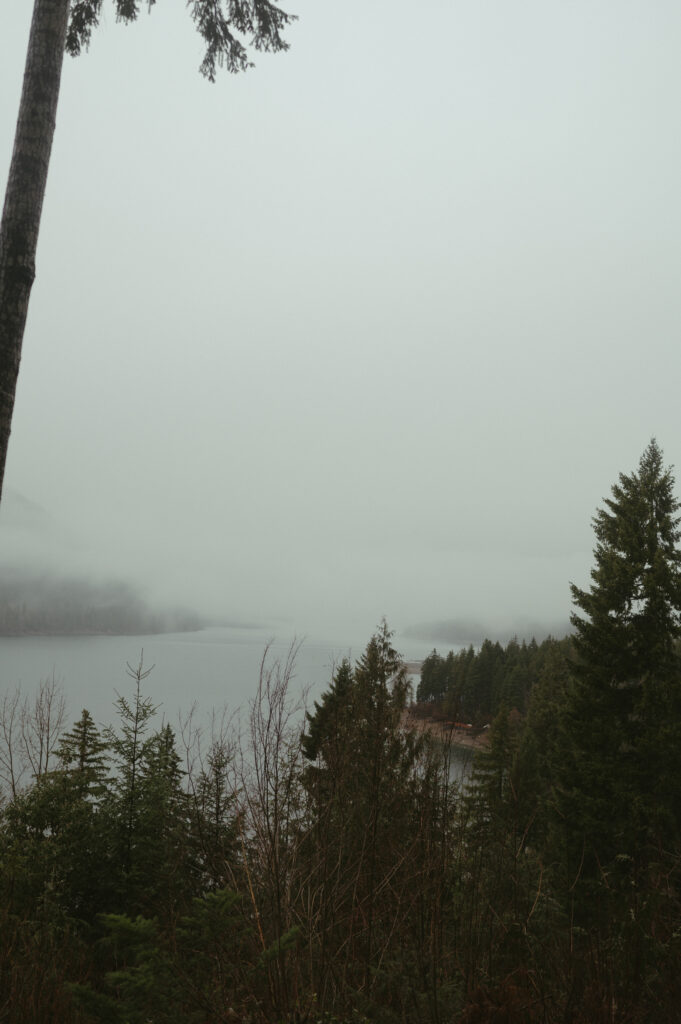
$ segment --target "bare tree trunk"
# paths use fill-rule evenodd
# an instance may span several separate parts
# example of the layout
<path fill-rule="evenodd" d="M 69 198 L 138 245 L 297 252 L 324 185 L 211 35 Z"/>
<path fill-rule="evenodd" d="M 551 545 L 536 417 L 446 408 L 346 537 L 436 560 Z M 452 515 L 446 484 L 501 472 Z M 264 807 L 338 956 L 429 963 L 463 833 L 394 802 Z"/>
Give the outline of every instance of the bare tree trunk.
<path fill-rule="evenodd" d="M 41 214 L 54 132 L 68 18 L 71 0 L 35 0 L 18 118 L 0 231 L 0 490 L 1 494 L 29 297 L 35 274 L 35 260 Z"/>

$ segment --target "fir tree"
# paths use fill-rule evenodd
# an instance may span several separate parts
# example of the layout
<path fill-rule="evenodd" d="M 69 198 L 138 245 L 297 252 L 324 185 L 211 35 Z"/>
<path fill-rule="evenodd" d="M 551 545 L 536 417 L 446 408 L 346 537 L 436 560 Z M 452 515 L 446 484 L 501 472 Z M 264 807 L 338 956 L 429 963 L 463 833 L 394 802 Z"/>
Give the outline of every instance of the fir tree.
<path fill-rule="evenodd" d="M 157 710 L 150 698 L 142 695 L 142 683 L 150 674 L 154 667 L 144 670 L 142 655 L 138 667 L 127 666 L 127 674 L 134 680 L 135 688 L 132 700 L 118 694 L 115 705 L 120 719 L 119 732 L 108 727 L 106 735 L 117 771 L 117 778 L 107 808 L 112 830 L 112 850 L 116 866 L 121 875 L 121 888 L 125 898 L 123 906 L 128 910 L 132 899 L 136 910 L 140 909 L 135 901 L 138 894 L 135 879 L 139 849 L 140 823 L 144 808 L 142 781 L 146 756 L 151 739 L 148 734 L 151 721 Z"/>
<path fill-rule="evenodd" d="M 421 666 L 420 680 L 416 696 L 417 702 L 442 702 L 446 696 L 448 679 L 447 674 L 447 661 L 439 655 L 435 649 L 431 654 L 425 658 Z"/>
<path fill-rule="evenodd" d="M 343 659 L 334 674 L 330 689 L 324 693 L 320 702 L 314 701 L 314 712 L 306 715 L 308 731 L 302 738 L 302 751 L 308 760 L 315 761 L 322 755 L 327 762 L 333 755 L 329 748 L 330 743 L 336 743 L 346 721 L 353 694 L 353 671 L 348 659 Z"/>
<path fill-rule="evenodd" d="M 670 468 L 664 469 L 662 453 L 654 439 L 643 453 L 637 472 L 621 476 L 593 520 L 597 540 L 591 590 L 571 586 L 577 610 L 573 615 L 575 657 L 571 667 L 573 682 L 562 718 L 561 740 L 557 745 L 557 810 L 567 842 L 569 871 L 584 878 L 612 879 L 618 873 L 614 866 L 644 860 L 643 850 L 662 820 L 672 824 L 678 804 L 679 747 L 668 731 L 678 717 L 681 670 L 677 641 L 681 633 L 681 554 L 678 549 L 680 506 L 673 493 L 674 481 Z"/>
<path fill-rule="evenodd" d="M 71 777 L 94 802 L 98 801 L 105 790 L 107 778 L 106 753 L 108 746 L 87 709 L 83 709 L 80 719 L 75 723 L 72 729 L 61 736 L 57 754 L 61 768 L 70 773 Z"/>
<path fill-rule="evenodd" d="M 310 763 L 302 776 L 307 795 L 310 827 L 303 848 L 306 884 L 312 892 L 325 894 L 309 941 L 315 991 L 325 994 L 325 1008 L 337 1009 L 353 990 L 370 1000 L 380 985 L 405 986 L 402 968 L 390 979 L 379 968 L 389 954 L 396 955 L 409 929 L 416 926 L 412 918 L 420 874 L 433 870 L 432 861 L 426 862 L 420 842 L 431 820 L 427 806 L 435 818 L 442 810 L 433 767 L 425 754 L 426 741 L 402 726 L 408 693 L 408 679 L 402 659 L 392 645 L 392 635 L 384 621 L 353 668 L 344 661 L 335 674 L 333 684 L 309 717 L 302 748 Z"/>
<path fill-rule="evenodd" d="M 678 549 L 680 505 L 673 494 L 674 480 L 670 469 L 663 469 L 662 452 L 653 439 L 641 458 L 638 471 L 628 476 L 622 473 L 603 509 L 598 510 L 593 522 L 597 542 L 591 589 L 587 592 L 572 584 L 573 601 L 585 616 L 575 612 L 571 617 L 576 632 L 575 644 L 579 658 L 574 670 L 581 679 L 589 679 L 619 690 L 626 705 L 628 694 L 651 675 L 663 676 L 679 662 L 674 642 L 681 634 L 681 553 Z"/>
<path fill-rule="evenodd" d="M 231 756 L 226 744 L 217 738 L 212 743 L 203 766 L 194 782 L 190 777 L 192 798 L 190 807 L 192 840 L 194 856 L 208 890 L 213 891 L 223 888 L 230 878 L 230 868 L 234 863 L 237 837 L 235 794 L 229 783 L 229 774 L 231 767 Z"/>

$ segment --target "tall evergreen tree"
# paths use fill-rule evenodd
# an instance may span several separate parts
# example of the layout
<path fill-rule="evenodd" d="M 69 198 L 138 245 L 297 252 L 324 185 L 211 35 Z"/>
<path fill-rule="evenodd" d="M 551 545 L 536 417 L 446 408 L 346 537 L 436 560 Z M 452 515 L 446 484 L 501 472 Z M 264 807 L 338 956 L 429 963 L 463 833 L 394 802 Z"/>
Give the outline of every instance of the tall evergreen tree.
<path fill-rule="evenodd" d="M 302 738 L 302 750 L 305 757 L 312 762 L 321 757 L 328 764 L 336 759 L 345 747 L 344 726 L 348 720 L 348 712 L 352 701 L 354 682 L 353 672 L 349 659 L 343 659 L 334 674 L 330 689 L 323 694 L 320 702 L 314 701 L 314 712 L 306 714 L 308 732 Z"/>
<path fill-rule="evenodd" d="M 103 739 L 88 709 L 83 709 L 80 719 L 75 723 L 72 729 L 64 733 L 60 739 L 57 754 L 61 768 L 71 773 L 74 779 L 90 797 L 94 802 L 100 798 L 105 788 L 107 775 L 106 760 L 107 743 Z"/>
<path fill-rule="evenodd" d="M 116 868 L 120 875 L 121 894 L 124 898 L 123 907 L 129 909 L 131 900 L 136 912 L 140 909 L 135 901 L 140 892 L 135 880 L 139 853 L 140 825 L 144 809 L 144 797 L 143 782 L 146 757 L 149 752 L 152 737 L 148 735 L 151 722 L 157 710 L 150 698 L 142 695 L 142 683 L 154 668 L 144 669 L 142 656 L 137 667 L 127 666 L 127 673 L 134 681 L 135 687 L 132 700 L 118 694 L 115 705 L 120 719 L 119 732 L 109 726 L 106 735 L 117 774 L 107 808 L 112 834 L 112 850 Z"/>
<path fill-rule="evenodd" d="M 229 780 L 231 765 L 230 752 L 225 742 L 215 738 L 211 745 L 204 763 L 195 780 L 189 772 L 191 797 L 190 808 L 193 854 L 207 890 L 212 891 L 223 888 L 230 879 L 230 868 L 234 861 L 237 839 L 236 798 Z"/>
<path fill-rule="evenodd" d="M 461 821 L 467 868 L 472 884 L 464 885 L 458 879 L 459 907 L 467 934 L 464 953 L 467 987 L 499 972 L 503 975 L 519 962 L 531 967 L 527 926 L 533 913 L 539 873 L 536 856 L 529 842 L 534 815 L 533 796 L 535 782 L 522 759 L 518 757 L 524 726 L 520 713 L 503 706 L 489 730 L 489 746 L 477 752 L 471 777 L 467 784 Z"/>
<path fill-rule="evenodd" d="M 420 681 L 417 689 L 416 698 L 418 702 L 440 702 L 445 698 L 447 691 L 447 667 L 446 660 L 439 655 L 435 649 L 424 660 L 421 666 Z"/>
<path fill-rule="evenodd" d="M 167 723 L 144 744 L 138 794 L 139 810 L 134 838 L 135 860 L 132 878 L 140 894 L 144 907 L 159 916 L 172 915 L 177 905 L 189 899 L 202 880 L 198 865 L 195 861 L 189 840 L 190 801 L 182 785 L 184 774 L 176 747 L 174 730 Z"/>
<path fill-rule="evenodd" d="M 575 644 L 579 658 L 574 670 L 580 678 L 595 681 L 608 680 L 612 688 L 620 688 L 625 704 L 632 689 L 650 675 L 662 675 L 677 667 L 678 657 L 674 642 L 681 634 L 681 553 L 678 549 L 681 506 L 673 493 L 674 479 L 670 468 L 664 469 L 662 452 L 653 438 L 640 459 L 638 471 L 629 475 L 622 475 L 592 522 L 597 540 L 591 590 L 586 591 L 571 585 L 574 602 L 584 615 L 574 612 L 571 618 L 576 631 Z"/>
<path fill-rule="evenodd" d="M 568 842 L 570 870 L 577 874 L 605 878 L 608 864 L 641 858 L 643 848 L 661 821 L 674 822 L 678 784 L 661 775 L 662 767 L 676 779 L 681 769 L 677 745 L 665 739 L 671 721 L 678 720 L 681 671 L 678 642 L 681 632 L 681 553 L 678 549 L 680 516 L 671 469 L 664 469 L 660 447 L 652 440 L 642 455 L 637 472 L 621 476 L 593 520 L 597 540 L 591 590 L 583 590 L 572 584 L 572 596 L 578 610 L 573 614 L 575 658 L 571 666 L 573 679 L 563 718 L 562 739 L 557 748 L 559 776 L 557 807 Z"/>
<path fill-rule="evenodd" d="M 409 683 L 404 664 L 392 644 L 392 635 L 384 621 L 353 668 L 344 661 L 337 671 L 331 688 L 310 714 L 302 751 L 311 762 L 302 776 L 309 801 L 310 836 L 304 848 L 306 889 L 321 901 L 310 931 L 310 956 L 314 991 L 319 992 L 320 1006 L 337 1011 L 353 992 L 369 1017 L 372 1000 L 382 985 L 396 989 L 390 997 L 401 1001 L 398 989 L 422 984 L 404 973 L 416 970 L 413 949 L 406 950 L 408 932 L 417 929 L 415 904 L 422 874 L 434 874 L 433 838 L 428 845 L 423 836 L 444 810 L 433 760 L 428 762 L 425 739 L 402 727 Z M 388 979 L 383 965 L 403 957 L 405 964 Z M 432 859 L 426 862 L 424 848 Z"/>

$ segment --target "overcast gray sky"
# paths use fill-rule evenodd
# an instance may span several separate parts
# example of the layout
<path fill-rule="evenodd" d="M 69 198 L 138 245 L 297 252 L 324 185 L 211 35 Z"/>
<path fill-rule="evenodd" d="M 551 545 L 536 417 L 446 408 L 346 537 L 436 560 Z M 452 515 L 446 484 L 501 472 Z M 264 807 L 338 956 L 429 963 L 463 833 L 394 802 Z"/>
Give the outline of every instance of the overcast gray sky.
<path fill-rule="evenodd" d="M 0 556 L 141 582 L 152 596 L 339 642 L 365 640 L 382 614 L 399 632 L 420 624 L 462 622 L 509 630 L 524 622 L 549 629 L 569 618 L 569 580 L 587 584 L 593 543 L 590 518 L 620 471 L 632 471 L 653 434 L 681 473 L 680 348 L 681 280 L 681 6 L 674 0 L 608 2 L 387 0 L 291 0 L 290 53 L 256 57 L 256 69 L 209 84 L 197 74 L 201 45 L 181 0 L 161 0 L 133 26 L 117 25 L 108 2 L 88 54 L 66 62 L 5 485 L 44 510 L 38 526 L 6 521 Z M 32 4 L 25 0 L 3 0 L 0 9 L 0 172 L 6 181 Z"/>

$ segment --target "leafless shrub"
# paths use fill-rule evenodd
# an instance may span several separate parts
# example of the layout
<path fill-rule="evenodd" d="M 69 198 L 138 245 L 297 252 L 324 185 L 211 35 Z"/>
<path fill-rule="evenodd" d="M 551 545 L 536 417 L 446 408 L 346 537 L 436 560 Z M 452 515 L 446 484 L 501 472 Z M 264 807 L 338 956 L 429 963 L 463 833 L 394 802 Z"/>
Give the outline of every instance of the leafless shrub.
<path fill-rule="evenodd" d="M 246 880 L 267 973 L 270 1002 L 275 1013 L 286 1016 L 296 1004 L 299 996 L 298 960 L 277 955 L 283 947 L 292 942 L 297 923 L 295 914 L 299 841 L 304 827 L 303 818 L 304 811 L 300 784 L 301 766 L 300 738 L 303 726 L 304 695 L 294 698 L 291 692 L 299 643 L 294 641 L 283 660 L 271 658 L 271 644 L 265 648 L 261 662 L 257 691 L 250 705 L 247 721 L 240 738 L 238 756 L 234 766 L 234 790 L 237 795 L 239 836 Z"/>
<path fill-rule="evenodd" d="M 34 778 L 38 779 L 48 771 L 50 761 L 57 745 L 63 728 L 66 712 L 66 704 L 62 689 L 53 672 L 51 679 L 41 680 L 38 690 L 33 699 L 27 698 L 22 705 L 21 720 L 21 748 Z"/>
<path fill-rule="evenodd" d="M 16 798 L 26 767 L 22 759 L 20 745 L 21 732 L 22 700 L 20 686 L 11 691 L 5 691 L 0 702 L 0 776 L 5 792 L 9 794 L 12 799 Z"/>
<path fill-rule="evenodd" d="M 39 780 L 49 769 L 64 726 L 66 714 L 66 704 L 60 682 L 53 673 L 50 678 L 42 680 L 34 697 L 22 696 L 20 685 L 13 691 L 7 691 L 0 701 L 0 780 L 9 796 L 14 800 L 29 775 L 34 780 Z"/>

